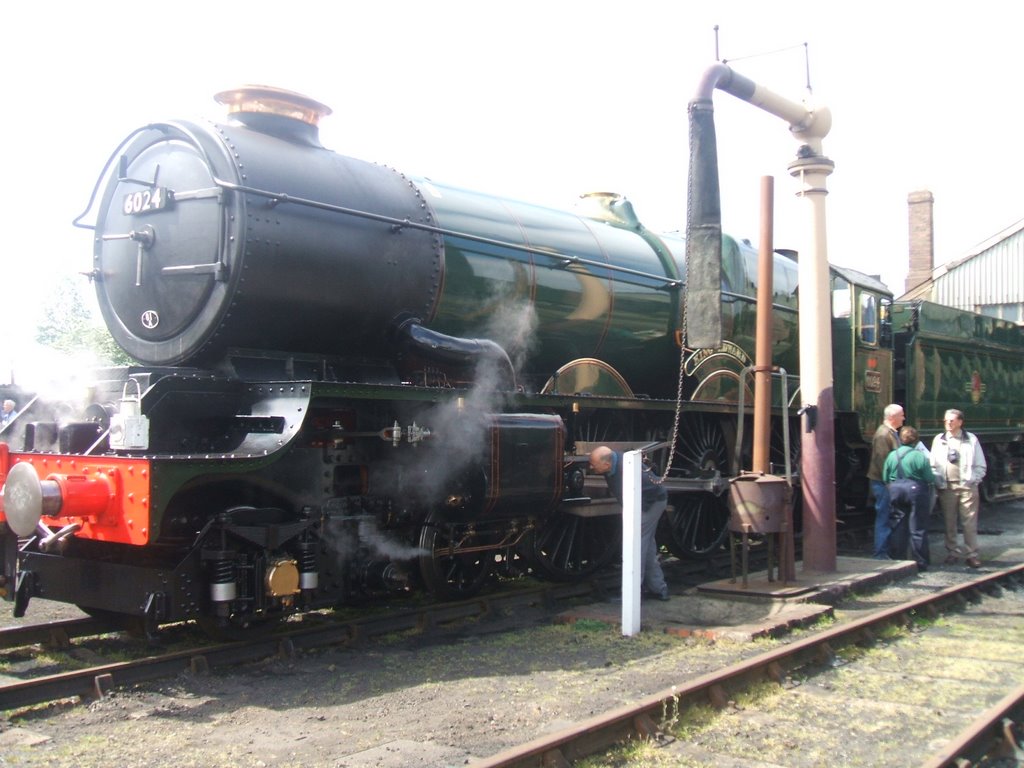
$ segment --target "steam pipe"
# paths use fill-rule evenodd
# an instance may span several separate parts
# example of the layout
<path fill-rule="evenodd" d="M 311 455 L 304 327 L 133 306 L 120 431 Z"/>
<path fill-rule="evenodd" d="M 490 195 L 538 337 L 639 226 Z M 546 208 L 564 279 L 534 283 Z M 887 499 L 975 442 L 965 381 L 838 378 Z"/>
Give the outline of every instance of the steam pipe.
<path fill-rule="evenodd" d="M 395 332 L 397 342 L 401 348 L 412 351 L 424 358 L 442 365 L 454 365 L 460 367 L 474 367 L 478 369 L 481 364 L 490 364 L 498 375 L 503 377 L 510 389 L 514 389 L 516 380 L 513 366 L 509 357 L 505 350 L 495 342 L 487 339 L 469 339 L 451 336 L 423 327 L 417 318 L 407 318 L 399 323 Z"/>

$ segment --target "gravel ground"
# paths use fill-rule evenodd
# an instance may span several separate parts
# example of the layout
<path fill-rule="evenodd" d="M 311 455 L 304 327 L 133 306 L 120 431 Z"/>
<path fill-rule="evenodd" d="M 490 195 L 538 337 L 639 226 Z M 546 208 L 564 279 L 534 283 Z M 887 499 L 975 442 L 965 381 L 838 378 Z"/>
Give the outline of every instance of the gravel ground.
<path fill-rule="evenodd" d="M 258 766 L 403 767 L 468 765 L 482 757 L 773 647 L 787 638 L 742 642 L 684 639 L 649 630 L 627 639 L 615 628 L 599 622 L 556 623 L 539 608 L 423 633 L 403 633 L 375 640 L 366 646 L 326 648 L 290 659 L 273 659 L 228 672 L 203 675 L 184 674 L 161 682 L 117 690 L 102 700 L 86 703 L 63 703 L 4 714 L 0 722 L 0 765 L 23 766 Z M 1003 567 L 1024 561 L 1024 501 L 986 506 L 982 512 L 980 545 L 987 568 Z M 868 595 L 852 595 L 836 608 L 840 620 L 969 578 L 966 568 L 939 566 Z M 35 600 L 27 618 L 32 621 L 78 615 L 76 610 Z M 941 533 L 932 534 L 932 552 L 942 552 Z M 13 622 L 6 613 L 0 624 Z"/>

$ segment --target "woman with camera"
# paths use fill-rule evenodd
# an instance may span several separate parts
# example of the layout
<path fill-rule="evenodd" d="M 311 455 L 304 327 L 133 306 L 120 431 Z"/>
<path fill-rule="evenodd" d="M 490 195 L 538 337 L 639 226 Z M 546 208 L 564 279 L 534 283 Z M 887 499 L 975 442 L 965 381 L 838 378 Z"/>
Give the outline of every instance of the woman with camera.
<path fill-rule="evenodd" d="M 978 554 L 977 529 L 977 519 L 980 500 L 979 485 L 986 473 L 987 466 L 983 451 L 976 437 L 963 429 L 964 414 L 956 409 L 949 409 L 944 414 L 945 431 L 934 438 L 930 453 L 932 468 L 935 475 L 940 507 L 943 513 L 945 525 L 945 546 L 948 553 L 944 564 L 951 565 L 957 563 L 961 552 L 966 558 L 966 565 L 971 568 L 978 568 L 981 564 Z M 957 522 L 958 518 L 963 530 L 964 547 L 961 551 L 957 544 Z"/>

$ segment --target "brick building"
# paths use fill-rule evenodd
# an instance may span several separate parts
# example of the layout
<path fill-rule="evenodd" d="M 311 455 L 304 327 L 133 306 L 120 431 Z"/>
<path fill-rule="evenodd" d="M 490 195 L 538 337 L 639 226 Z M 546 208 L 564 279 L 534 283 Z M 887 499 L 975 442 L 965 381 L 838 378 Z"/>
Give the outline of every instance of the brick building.
<path fill-rule="evenodd" d="M 1024 324 L 1024 218 L 983 242 L 961 257 L 939 266 L 934 265 L 933 195 L 927 191 L 915 191 L 908 195 L 909 217 L 909 269 L 904 294 L 899 300 L 925 299 L 938 303 Z"/>

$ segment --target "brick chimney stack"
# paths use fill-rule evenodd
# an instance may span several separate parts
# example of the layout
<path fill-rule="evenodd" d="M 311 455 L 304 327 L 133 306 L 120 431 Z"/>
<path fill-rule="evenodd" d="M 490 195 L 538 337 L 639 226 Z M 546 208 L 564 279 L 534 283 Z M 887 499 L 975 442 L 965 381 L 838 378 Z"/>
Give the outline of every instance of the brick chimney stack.
<path fill-rule="evenodd" d="M 913 288 L 930 279 L 934 268 L 934 237 L 933 214 L 934 197 L 929 190 L 914 191 L 908 195 L 909 217 L 909 269 L 904 290 L 908 292 Z"/>

